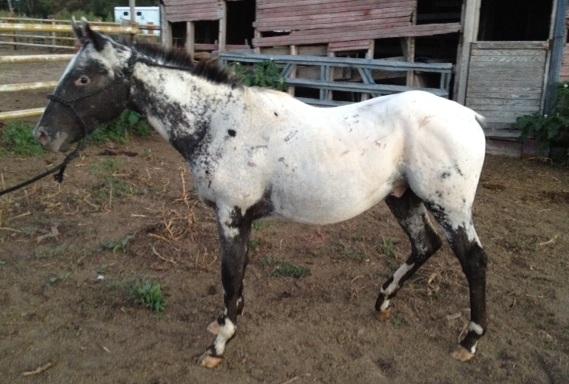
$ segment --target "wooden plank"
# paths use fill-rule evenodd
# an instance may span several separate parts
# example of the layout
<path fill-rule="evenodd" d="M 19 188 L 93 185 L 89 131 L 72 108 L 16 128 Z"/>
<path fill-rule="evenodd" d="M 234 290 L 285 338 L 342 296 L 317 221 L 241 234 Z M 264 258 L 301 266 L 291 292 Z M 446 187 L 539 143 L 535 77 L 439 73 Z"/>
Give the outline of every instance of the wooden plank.
<path fill-rule="evenodd" d="M 545 52 L 542 52 L 542 56 L 514 56 L 516 55 L 508 56 L 477 56 L 476 58 L 472 57 L 471 64 L 485 63 L 483 64 L 487 65 L 493 65 L 502 63 L 506 64 L 513 63 L 545 63 Z"/>
<path fill-rule="evenodd" d="M 57 85 L 59 81 L 50 81 L 46 82 L 36 82 L 28 83 L 6 84 L 0 84 L 0 93 L 13 92 L 27 91 L 48 90 L 53 90 Z"/>
<path fill-rule="evenodd" d="M 520 50 L 512 49 L 503 49 L 499 50 L 489 49 L 473 49 L 471 55 L 474 56 L 538 56 L 543 57 L 543 53 L 544 49 L 540 48 L 538 49 L 518 49 Z"/>
<path fill-rule="evenodd" d="M 516 99 L 516 100 L 505 98 L 507 99 L 494 99 L 486 98 L 482 96 L 477 98 L 469 95 L 468 99 L 469 101 L 469 106 L 487 106 L 485 107 L 496 106 L 502 108 L 506 110 L 511 107 L 535 107 L 539 108 L 540 104 L 540 100 L 534 99 Z"/>
<path fill-rule="evenodd" d="M 227 28 L 227 11 L 226 2 L 222 0 L 221 5 L 221 14 L 219 22 L 219 33 L 218 38 L 219 52 L 222 52 L 226 50 Z"/>
<path fill-rule="evenodd" d="M 477 39 L 479 24 L 481 0 L 466 0 L 463 4 L 461 21 L 463 26 L 461 46 L 461 50 L 457 57 L 457 68 L 455 81 L 457 84 L 456 101 L 463 104 L 466 102 L 466 89 L 468 82 L 468 76 L 470 63 L 470 59 L 473 43 Z"/>
<path fill-rule="evenodd" d="M 567 0 L 556 0 L 554 3 L 554 12 L 552 12 L 552 18 L 550 35 L 551 47 L 551 52 L 550 61 L 544 81 L 544 88 L 545 88 L 543 104 L 544 110 L 549 113 L 553 111 L 557 97 L 557 85 L 560 76 L 563 58 L 563 50 L 565 46 L 567 38 L 567 28 L 564 21 L 567 9 Z"/>
<path fill-rule="evenodd" d="M 45 24 L 37 23 L 39 24 L 21 23 L 0 23 L 0 32 L 10 32 L 14 31 L 29 32 L 57 32 L 72 33 L 73 31 L 71 25 L 59 24 Z M 121 25 L 109 26 L 93 25 L 91 30 L 113 34 L 134 34 L 139 33 L 138 27 L 128 26 L 119 26 Z"/>
<path fill-rule="evenodd" d="M 372 19 L 364 17 L 344 17 L 333 18 L 327 17 L 312 21 L 308 20 L 303 20 L 303 16 L 299 16 L 296 20 L 279 22 L 275 23 L 270 22 L 259 24 L 261 23 L 256 23 L 255 27 L 261 31 L 295 30 L 309 30 L 342 27 L 352 27 L 375 26 L 379 23 L 388 23 L 393 26 L 404 26 L 409 25 L 409 15 L 390 15 L 392 16 L 381 18 L 376 18 Z"/>
<path fill-rule="evenodd" d="M 41 108 L 37 108 L 29 109 L 14 111 L 0 112 L 0 121 L 16 120 L 28 118 L 41 116 L 46 108 Z"/>
<path fill-rule="evenodd" d="M 186 39 L 185 46 L 186 52 L 188 52 L 192 57 L 195 53 L 195 22 L 191 21 L 187 21 L 189 22 L 186 22 Z"/>
<path fill-rule="evenodd" d="M 537 49 L 541 48 L 546 50 L 549 46 L 548 42 L 542 41 L 508 41 L 504 42 L 490 41 L 480 41 L 473 43 L 473 49 L 530 49 Z"/>
<path fill-rule="evenodd" d="M 23 63 L 46 62 L 57 62 L 62 61 L 66 62 L 72 59 L 76 55 L 72 54 L 48 54 L 44 55 L 26 55 L 4 56 L 0 56 L 0 64 L 17 63 Z"/>
<path fill-rule="evenodd" d="M 356 41 L 338 42 L 333 42 L 329 43 L 329 51 L 334 52 L 344 51 L 361 50 L 368 49 L 371 40 L 354 40 Z"/>
<path fill-rule="evenodd" d="M 289 35 L 284 36 L 266 37 L 258 39 L 254 39 L 254 44 L 261 47 L 266 46 L 293 44 L 310 44 L 334 41 L 348 41 L 358 39 L 372 39 L 396 37 L 428 36 L 432 35 L 454 33 L 460 31 L 461 27 L 459 23 L 448 23 L 446 24 L 436 24 L 412 25 L 401 27 L 387 28 L 381 25 L 375 28 L 355 28 L 349 32 L 332 29 L 328 29 L 305 31 L 297 31 L 293 32 Z"/>

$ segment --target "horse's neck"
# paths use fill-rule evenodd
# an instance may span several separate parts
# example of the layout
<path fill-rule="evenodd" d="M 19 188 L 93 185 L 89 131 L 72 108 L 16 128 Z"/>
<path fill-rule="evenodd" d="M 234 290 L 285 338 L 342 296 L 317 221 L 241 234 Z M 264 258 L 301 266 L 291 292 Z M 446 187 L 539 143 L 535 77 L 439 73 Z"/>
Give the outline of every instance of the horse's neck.
<path fill-rule="evenodd" d="M 189 72 L 170 69 L 138 62 L 134 69 L 131 93 L 131 101 L 135 108 L 146 116 L 149 122 L 164 138 L 172 143 L 185 157 L 197 147 L 211 128 L 212 121 L 220 121 L 216 118 L 221 114 L 227 114 L 229 109 L 235 104 L 235 97 L 238 90 L 224 84 L 215 84 Z"/>

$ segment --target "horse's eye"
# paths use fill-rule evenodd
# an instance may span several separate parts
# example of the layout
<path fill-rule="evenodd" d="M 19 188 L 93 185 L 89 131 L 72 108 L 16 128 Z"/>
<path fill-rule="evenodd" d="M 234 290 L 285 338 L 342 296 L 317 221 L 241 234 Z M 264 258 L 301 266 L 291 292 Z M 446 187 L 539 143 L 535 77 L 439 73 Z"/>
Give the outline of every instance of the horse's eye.
<path fill-rule="evenodd" d="M 90 80 L 88 76 L 82 75 L 75 81 L 75 84 L 78 86 L 82 86 L 86 85 L 90 83 Z"/>

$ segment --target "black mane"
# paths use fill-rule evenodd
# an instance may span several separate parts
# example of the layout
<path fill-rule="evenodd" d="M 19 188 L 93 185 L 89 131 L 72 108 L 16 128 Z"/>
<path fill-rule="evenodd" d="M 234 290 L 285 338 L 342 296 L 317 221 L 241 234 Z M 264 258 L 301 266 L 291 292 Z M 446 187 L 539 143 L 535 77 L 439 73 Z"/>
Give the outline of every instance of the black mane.
<path fill-rule="evenodd" d="M 189 53 L 182 49 L 177 48 L 167 49 L 155 44 L 137 42 L 131 46 L 141 54 L 160 61 L 167 65 L 174 66 L 218 84 L 226 84 L 234 86 L 239 84 L 239 81 L 228 71 L 218 65 L 217 61 L 211 60 L 206 60 L 195 62 Z"/>

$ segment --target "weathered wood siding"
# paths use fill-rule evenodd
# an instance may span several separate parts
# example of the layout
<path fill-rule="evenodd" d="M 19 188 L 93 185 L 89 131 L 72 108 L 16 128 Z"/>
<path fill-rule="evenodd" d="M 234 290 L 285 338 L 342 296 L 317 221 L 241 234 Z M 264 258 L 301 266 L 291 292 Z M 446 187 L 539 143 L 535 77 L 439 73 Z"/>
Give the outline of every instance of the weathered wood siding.
<path fill-rule="evenodd" d="M 565 82 L 569 81 L 569 44 L 566 44 L 564 50 L 562 65 L 562 67 L 560 73 L 560 81 Z"/>
<path fill-rule="evenodd" d="M 166 19 L 170 22 L 199 21 L 197 20 L 217 20 L 221 18 L 223 13 L 223 0 L 164 0 L 166 15 Z"/>
<path fill-rule="evenodd" d="M 560 81 L 564 82 L 569 81 L 569 44 L 566 44 L 564 49 L 564 53 L 562 63 L 562 67 L 560 73 Z M 568 7 L 566 15 L 566 27 L 569 31 L 569 7 Z"/>
<path fill-rule="evenodd" d="M 456 32 L 460 30 L 460 23 L 413 25 L 413 17 L 416 7 L 416 0 L 292 0 L 288 1 L 258 0 L 256 8 L 256 17 L 255 28 L 262 35 L 252 41 L 258 47 L 285 45 L 304 45 L 308 44 L 354 42 L 359 46 L 362 40 L 394 37 L 421 36 Z M 262 36 L 263 32 L 285 32 L 290 34 L 277 36 Z"/>
<path fill-rule="evenodd" d="M 518 116 L 539 112 L 542 105 L 545 70 L 547 54 L 547 42 L 478 42 L 472 44 L 466 99 L 466 105 L 472 108 L 485 116 L 490 126 L 496 130 L 503 128 L 510 128 Z"/>

